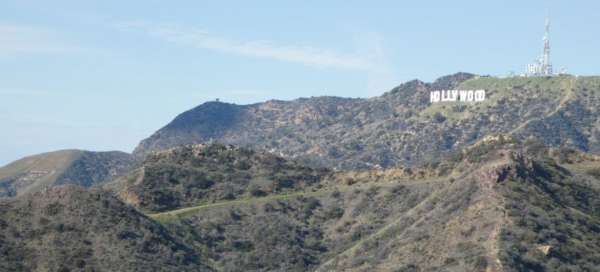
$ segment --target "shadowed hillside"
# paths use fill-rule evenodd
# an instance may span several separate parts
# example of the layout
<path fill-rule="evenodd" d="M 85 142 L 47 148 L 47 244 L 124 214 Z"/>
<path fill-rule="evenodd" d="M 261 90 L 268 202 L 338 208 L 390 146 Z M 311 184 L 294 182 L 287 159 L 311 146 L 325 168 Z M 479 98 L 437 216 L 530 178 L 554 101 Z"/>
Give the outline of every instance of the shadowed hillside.
<path fill-rule="evenodd" d="M 25 194 L 17 197 L 0 200 L 0 271 L 212 271 L 193 250 L 168 233 L 161 225 L 146 217 L 109 194 L 98 190 L 86 190 L 76 187 L 69 186 L 53 188 L 42 192 Z"/>

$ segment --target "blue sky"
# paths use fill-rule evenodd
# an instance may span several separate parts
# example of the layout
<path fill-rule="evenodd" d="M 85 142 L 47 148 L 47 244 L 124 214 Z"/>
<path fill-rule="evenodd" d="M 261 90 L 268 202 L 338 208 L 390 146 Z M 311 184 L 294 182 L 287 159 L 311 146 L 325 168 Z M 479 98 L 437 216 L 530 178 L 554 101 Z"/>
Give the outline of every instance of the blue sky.
<path fill-rule="evenodd" d="M 521 72 L 528 63 L 540 54 L 544 19 L 548 10 L 552 20 L 552 60 L 556 67 L 565 67 L 573 74 L 598 75 L 600 39 L 600 4 L 596 1 L 207 1 L 59 1 L 3 0 L 0 4 L 0 152 L 0 166 L 25 155 L 66 148 L 131 151 L 139 141 L 164 125 L 179 113 L 214 98 L 244 104 L 268 100 L 327 95 L 354 97 L 376 96 L 405 81 L 417 78 L 428 81 L 447 74 L 464 71 L 482 74 L 503 75 L 510 71 Z"/>

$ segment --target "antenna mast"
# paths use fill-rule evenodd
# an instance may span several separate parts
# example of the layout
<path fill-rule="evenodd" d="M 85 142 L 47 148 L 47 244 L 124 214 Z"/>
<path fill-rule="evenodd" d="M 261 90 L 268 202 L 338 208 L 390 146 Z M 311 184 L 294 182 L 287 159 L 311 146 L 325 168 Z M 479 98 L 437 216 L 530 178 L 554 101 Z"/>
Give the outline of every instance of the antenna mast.
<path fill-rule="evenodd" d="M 547 16 L 545 24 L 545 32 L 543 38 L 543 51 L 542 56 L 527 66 L 527 71 L 525 75 L 528 76 L 553 76 L 553 69 L 552 65 L 550 61 L 550 42 L 549 38 L 550 28 L 550 20 L 548 16 Z"/>
<path fill-rule="evenodd" d="M 550 63 L 550 44 L 549 37 L 550 25 L 550 21 L 548 17 L 546 20 L 545 28 L 545 32 L 543 40 L 544 44 L 544 47 L 542 61 L 542 73 L 545 75 L 552 75 L 552 66 Z"/>

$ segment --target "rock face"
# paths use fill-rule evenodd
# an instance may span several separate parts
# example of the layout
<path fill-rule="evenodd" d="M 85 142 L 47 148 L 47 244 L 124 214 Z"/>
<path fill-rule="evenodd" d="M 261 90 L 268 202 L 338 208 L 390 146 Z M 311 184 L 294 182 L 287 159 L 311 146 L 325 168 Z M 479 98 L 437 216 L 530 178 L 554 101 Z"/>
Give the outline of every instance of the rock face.
<path fill-rule="evenodd" d="M 141 214 L 132 208 L 127 206 L 108 193 L 98 190 L 86 190 L 72 186 L 67 186 L 0 200 L 0 270 L 5 271 L 212 271 L 192 249 L 182 243 L 159 224 Z"/>
<path fill-rule="evenodd" d="M 27 157 L 0 168 L 0 197 L 13 196 L 29 192 L 39 191 L 56 185 L 73 184 L 88 187 L 110 181 L 130 170 L 134 163 L 134 161 L 131 155 L 123 152 L 94 152 L 78 150 L 61 150 Z"/>
<path fill-rule="evenodd" d="M 432 83 L 425 83 L 417 80 L 408 82 L 397 87 L 381 96 L 368 99 L 354 99 L 330 97 L 303 98 L 291 101 L 270 101 L 244 106 L 215 102 L 208 102 L 181 114 L 170 123 L 140 143 L 133 153 L 140 158 L 154 150 L 161 150 L 183 144 L 203 143 L 213 141 L 270 150 L 285 157 L 299 159 L 313 166 L 322 166 L 340 169 L 366 169 L 376 167 L 388 168 L 400 165 L 409 166 L 436 159 L 445 154 L 451 153 L 494 133 L 508 133 L 522 140 L 531 137 L 541 139 L 549 146 L 569 146 L 585 151 L 600 152 L 600 114 L 597 106 L 600 101 L 600 78 L 563 76 L 548 78 L 504 78 L 482 77 L 463 73 L 440 78 Z M 455 102 L 429 104 L 429 91 L 442 89 L 486 89 L 487 100 L 479 103 Z"/>

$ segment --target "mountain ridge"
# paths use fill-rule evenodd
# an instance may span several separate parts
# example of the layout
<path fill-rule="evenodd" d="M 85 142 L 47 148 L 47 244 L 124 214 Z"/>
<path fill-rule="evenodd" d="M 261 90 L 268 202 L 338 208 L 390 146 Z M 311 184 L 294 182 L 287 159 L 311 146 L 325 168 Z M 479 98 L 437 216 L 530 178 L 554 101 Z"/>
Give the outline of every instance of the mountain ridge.
<path fill-rule="evenodd" d="M 600 124 L 596 121 L 600 114 L 595 106 L 599 101 L 600 77 L 584 77 L 562 76 L 542 78 L 498 78 L 462 73 L 458 73 L 427 83 L 417 80 L 407 82 L 380 96 L 364 99 L 328 97 L 303 98 L 290 101 L 272 101 L 241 106 L 219 102 L 208 102 L 183 113 L 148 138 L 141 141 L 132 154 L 140 157 L 154 150 L 159 150 L 182 144 L 216 142 L 265 149 L 288 158 L 298 159 L 311 166 L 350 170 L 382 167 L 413 166 L 449 154 L 490 134 L 499 133 L 513 134 L 522 140 L 531 137 L 544 139 L 545 144 L 556 147 L 569 146 L 584 151 L 597 152 L 600 148 Z M 482 102 L 459 102 L 429 103 L 429 92 L 437 89 L 486 89 L 488 98 Z M 221 120 L 215 124 L 208 122 L 214 114 Z"/>
<path fill-rule="evenodd" d="M 547 148 L 542 142 L 531 140 L 522 143 L 513 135 L 499 134 L 487 136 L 447 158 L 424 166 L 363 170 L 320 172 L 297 164 L 268 152 L 218 144 L 188 145 L 152 153 L 130 178 L 104 184 L 110 191 L 99 188 L 56 187 L 0 200 L 0 210 L 8 217 L 0 219 L 0 242 L 2 264 L 15 269 L 21 264 L 35 271 L 38 256 L 46 256 L 44 266 L 56 268 L 114 268 L 102 259 L 127 258 L 131 269 L 157 269 L 186 271 L 371 271 L 595 271 L 600 265 L 597 258 L 600 217 L 600 157 L 565 148 Z M 94 251 L 99 241 L 88 243 L 90 235 L 100 235 L 112 241 L 110 255 Z M 34 244 L 56 253 L 28 255 L 26 246 Z M 225 197 L 216 189 L 234 185 L 232 197 Z M 68 246 L 57 242 L 65 231 L 70 235 Z M 283 189 L 269 190 L 276 180 L 285 181 Z M 127 200 L 131 192 L 146 201 L 137 203 Z M 170 193 L 181 201 L 164 200 L 160 195 Z M 26 229 L 20 238 L 14 236 L 14 229 Z M 261 181 L 262 188 L 249 186 L 255 181 Z M 14 241 L 24 241 L 25 248 Z M 153 262 L 139 262 L 148 257 Z"/>
<path fill-rule="evenodd" d="M 39 191 L 49 187 L 59 185 L 74 184 L 88 187 L 112 180 L 128 171 L 135 163 L 132 156 L 128 153 L 117 151 L 96 152 L 73 149 L 69 149 L 39 154 L 25 157 L 0 168 L 0 197 L 5 196 L 14 196 L 29 192 Z"/>
<path fill-rule="evenodd" d="M 378 97 L 363 99 L 330 97 L 302 98 L 291 101 L 274 100 L 248 105 L 208 102 L 184 113 L 140 144 L 134 155 L 67 150 L 29 157 L 0 169 L 0 186 L 7 197 L 0 200 L 0 268 L 8 270 L 76 270 L 257 271 L 593 271 L 600 269 L 600 156 L 588 153 L 600 150 L 600 77 L 497 78 L 458 73 L 427 83 L 414 79 Z M 476 103 L 429 103 L 429 91 L 439 89 L 486 90 L 487 100 Z M 80 184 L 88 189 L 63 184 Z"/>
<path fill-rule="evenodd" d="M 288 271 L 472 271 L 557 271 L 561 269 L 592 271 L 600 265 L 592 253 L 600 247 L 596 242 L 600 203 L 595 195 L 600 192 L 600 179 L 588 175 L 600 168 L 600 158 L 568 149 L 548 149 L 537 143 L 522 143 L 507 135 L 487 136 L 454 157 L 432 167 L 429 175 L 415 175 L 410 172 L 429 171 L 425 169 L 398 169 L 398 174 L 385 174 L 392 170 L 368 170 L 364 173 L 346 173 L 321 181 L 322 185 L 295 194 L 277 195 L 204 204 L 151 215 L 176 233 L 192 232 L 185 242 L 197 245 L 225 271 L 240 271 L 244 269 L 263 271 L 283 270 Z"/>

